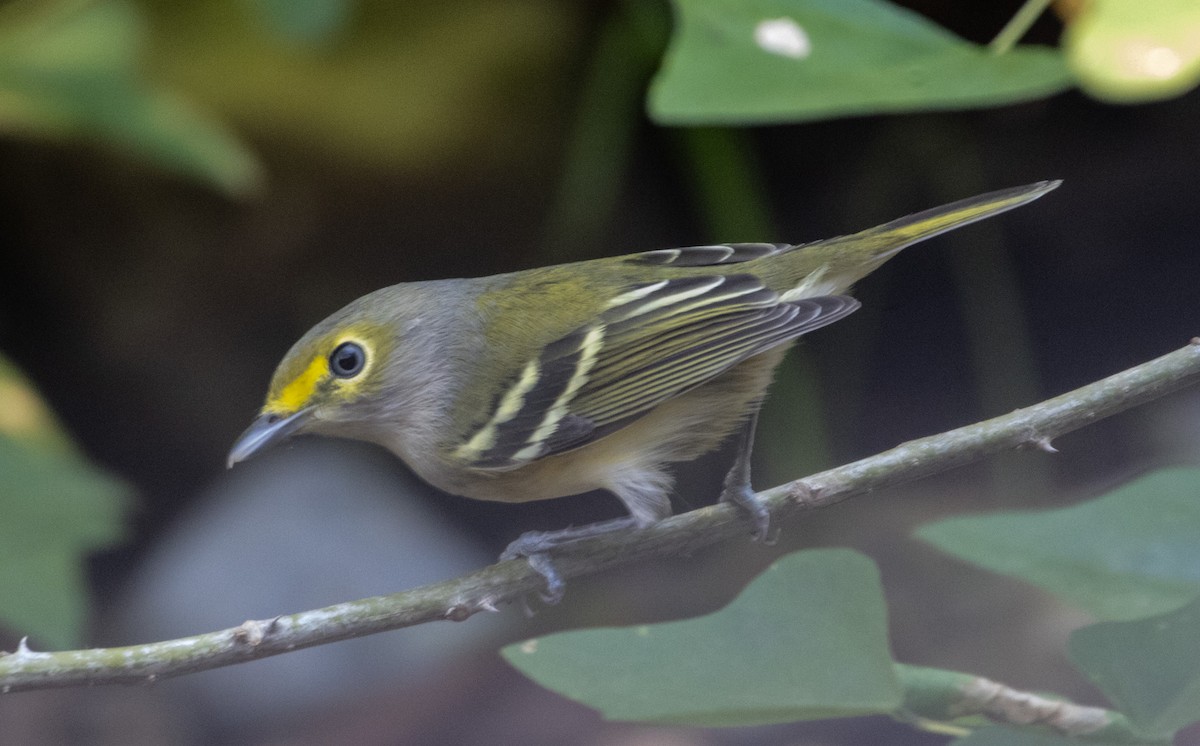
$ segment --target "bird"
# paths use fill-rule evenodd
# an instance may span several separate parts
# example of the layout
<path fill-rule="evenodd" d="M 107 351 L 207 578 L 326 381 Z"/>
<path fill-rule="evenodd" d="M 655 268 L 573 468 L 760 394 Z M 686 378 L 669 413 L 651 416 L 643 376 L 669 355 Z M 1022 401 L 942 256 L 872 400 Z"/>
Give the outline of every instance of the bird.
<path fill-rule="evenodd" d="M 509 545 L 502 558 L 526 557 L 547 582 L 546 600 L 561 598 L 563 584 L 549 558 L 553 549 L 605 532 L 648 527 L 670 515 L 671 464 L 695 460 L 736 434 L 738 446 L 721 495 L 745 511 L 755 538 L 766 539 L 769 516 L 750 485 L 750 458 L 757 415 L 778 365 L 797 338 L 848 316 L 860 303 L 847 294 L 854 284 L 907 246 L 1028 203 L 1058 187 L 1060 181 L 1044 181 L 983 194 L 917 213 L 860 232 L 805 244 L 733 243 L 660 249 L 481 277 L 401 283 L 361 296 L 314 326 L 289 349 L 273 373 L 262 410 L 228 453 L 229 467 L 294 436 L 306 433 L 368 441 L 391 451 L 423 480 L 445 492 L 483 500 L 526 503 L 604 489 L 619 498 L 628 517 L 551 532 L 528 532 Z"/>

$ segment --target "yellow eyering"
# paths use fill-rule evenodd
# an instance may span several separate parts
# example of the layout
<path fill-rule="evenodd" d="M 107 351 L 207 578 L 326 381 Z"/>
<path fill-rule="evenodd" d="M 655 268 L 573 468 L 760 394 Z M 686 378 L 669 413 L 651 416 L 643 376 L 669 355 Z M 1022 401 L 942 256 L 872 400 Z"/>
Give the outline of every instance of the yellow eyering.
<path fill-rule="evenodd" d="M 367 337 L 378 330 L 364 325 L 353 325 L 313 346 L 320 351 L 302 372 L 281 388 L 278 394 L 269 397 L 262 409 L 264 413 L 289 415 L 312 403 L 314 398 L 322 384 L 332 377 L 328 359 L 328 354 L 345 342 L 352 341 L 362 346 L 366 355 L 366 364 L 361 372 L 352 379 L 336 379 L 340 395 L 347 396 L 361 388 L 362 382 L 367 380 L 377 355 L 382 353 L 378 348 L 367 341 Z"/>

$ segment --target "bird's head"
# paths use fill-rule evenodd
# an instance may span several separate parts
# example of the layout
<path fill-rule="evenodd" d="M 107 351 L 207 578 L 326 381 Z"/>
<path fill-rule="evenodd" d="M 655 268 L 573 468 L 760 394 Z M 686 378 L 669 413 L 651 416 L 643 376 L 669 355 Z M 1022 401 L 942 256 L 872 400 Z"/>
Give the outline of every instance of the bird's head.
<path fill-rule="evenodd" d="M 386 413 L 390 380 L 395 379 L 395 349 L 403 340 L 395 318 L 373 311 L 370 305 L 360 301 L 349 306 L 310 330 L 288 351 L 273 375 L 265 402 L 259 415 L 233 446 L 228 457 L 229 467 L 298 433 L 309 432 L 371 440 L 371 432 Z"/>

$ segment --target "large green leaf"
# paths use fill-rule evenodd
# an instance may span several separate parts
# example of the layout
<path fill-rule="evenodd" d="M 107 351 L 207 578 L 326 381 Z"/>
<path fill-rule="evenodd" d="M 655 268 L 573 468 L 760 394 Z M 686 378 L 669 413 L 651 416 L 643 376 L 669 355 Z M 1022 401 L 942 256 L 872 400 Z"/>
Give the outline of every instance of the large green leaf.
<path fill-rule="evenodd" d="M 1058 51 L 1046 48 L 1022 47 L 1000 55 L 964 41 L 920 16 L 881 0 L 675 0 L 677 26 L 662 67 L 652 85 L 649 106 L 652 117 L 665 124 L 735 123 L 746 124 L 808 120 L 854 114 L 993 106 L 1045 96 L 1068 88 L 1072 82 Z"/>
<path fill-rule="evenodd" d="M 1181 608 L 1159 616 L 1127 622 L 1104 622 L 1077 630 L 1070 639 L 1069 652 L 1073 661 L 1131 721 L 1150 733 L 1169 734 L 1200 719 L 1200 599 Z"/>
<path fill-rule="evenodd" d="M 1181 95 L 1200 84 L 1200 4 L 1193 0 L 1091 0 L 1082 5 L 1078 16 L 1069 23 L 1063 40 L 1067 61 L 1085 91 L 1099 99 L 1128 103 L 1162 99 Z"/>
<path fill-rule="evenodd" d="M 711 726 L 729 726 L 891 712 L 903 701 L 887 643 L 886 612 L 877 570 L 869 559 L 852 551 L 835 549 L 798 552 L 776 562 L 724 609 L 697 619 L 645 626 L 571 631 L 515 644 L 503 650 L 507 660 L 538 683 L 601 711 L 607 718 Z"/>
<path fill-rule="evenodd" d="M 126 486 L 93 467 L 72 449 L 28 383 L 0 357 L 0 516 L 0 626 L 32 637 L 36 646 L 69 647 L 78 645 L 88 604 L 82 562 L 88 552 L 114 543 L 123 536 L 121 516 L 129 492 Z"/>
<path fill-rule="evenodd" d="M 143 43 L 143 23 L 136 7 L 120 0 L 46 6 L 27 4 L 9 5 L 0 14 L 0 130 L 38 137 L 90 139 L 103 142 L 137 154 L 169 170 L 208 181 L 231 194 L 243 194 L 256 188 L 262 176 L 256 159 L 228 130 L 175 94 L 144 81 L 137 66 Z"/>
<path fill-rule="evenodd" d="M 1155 472 L 1129 483 L 1100 498 L 1064 509 L 957 518 L 922 527 L 917 535 L 945 551 L 992 570 L 1023 578 L 1105 619 L 1117 620 L 1138 618 L 1176 608 L 1200 594 L 1200 553 L 1196 550 L 1200 529 L 1200 469 L 1177 468 Z"/>

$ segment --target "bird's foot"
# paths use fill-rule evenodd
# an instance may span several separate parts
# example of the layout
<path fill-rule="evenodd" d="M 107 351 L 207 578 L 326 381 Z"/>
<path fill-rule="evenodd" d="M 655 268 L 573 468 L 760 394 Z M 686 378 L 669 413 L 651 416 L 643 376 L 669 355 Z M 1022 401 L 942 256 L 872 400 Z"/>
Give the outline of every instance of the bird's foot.
<path fill-rule="evenodd" d="M 721 496 L 721 501 L 733 503 L 746 515 L 752 526 L 752 539 L 768 545 L 774 544 L 778 537 L 778 530 L 772 536 L 769 531 L 770 525 L 770 513 L 765 503 L 747 483 L 740 484 L 732 483 L 727 479 L 724 489 Z"/>
<path fill-rule="evenodd" d="M 544 603 L 551 605 L 557 604 L 562 598 L 565 591 L 565 583 L 554 565 L 549 553 L 554 550 L 567 545 L 615 531 L 632 528 L 637 525 L 631 516 L 557 531 L 543 532 L 531 531 L 521 535 L 502 552 L 499 560 L 504 561 L 525 557 L 532 569 L 544 578 L 547 588 L 539 594 Z"/>

